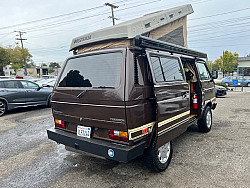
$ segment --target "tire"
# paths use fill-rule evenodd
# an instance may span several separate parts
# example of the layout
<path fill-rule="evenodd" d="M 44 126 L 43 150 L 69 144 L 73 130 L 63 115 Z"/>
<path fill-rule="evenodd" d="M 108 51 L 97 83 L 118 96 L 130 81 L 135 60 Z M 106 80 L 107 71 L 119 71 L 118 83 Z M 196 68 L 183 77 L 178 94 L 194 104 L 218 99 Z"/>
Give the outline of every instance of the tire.
<path fill-rule="evenodd" d="M 212 126 L 212 112 L 210 107 L 208 106 L 207 106 L 203 114 L 202 118 L 198 120 L 198 127 L 200 131 L 204 133 L 208 133 L 211 130 Z"/>
<path fill-rule="evenodd" d="M 47 103 L 47 107 L 50 108 L 51 106 L 51 96 L 49 96 L 48 99 Z"/>
<path fill-rule="evenodd" d="M 7 103 L 4 101 L 0 101 L 0 117 L 4 115 L 6 113 L 7 109 Z"/>
<path fill-rule="evenodd" d="M 162 146 L 156 150 L 155 149 L 156 141 L 154 141 L 145 153 L 145 161 L 148 168 L 155 172 L 161 172 L 165 170 L 166 170 L 170 163 L 172 158 L 173 149 L 172 146 L 172 142 L 170 141 Z"/>

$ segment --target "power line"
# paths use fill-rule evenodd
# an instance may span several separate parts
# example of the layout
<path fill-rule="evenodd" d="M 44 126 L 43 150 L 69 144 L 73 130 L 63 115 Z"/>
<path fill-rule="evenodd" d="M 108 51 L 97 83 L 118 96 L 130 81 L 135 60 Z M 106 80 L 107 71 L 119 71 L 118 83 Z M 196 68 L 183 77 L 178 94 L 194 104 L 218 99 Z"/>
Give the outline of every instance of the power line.
<path fill-rule="evenodd" d="M 190 42 L 199 41 L 208 40 L 221 37 L 222 36 L 222 37 L 225 36 L 225 34 L 221 35 L 219 35 L 208 38 L 199 39 L 188 41 Z M 249 32 L 250 30 L 243 30 L 245 31 L 240 31 L 227 34 L 226 35 L 227 36 L 229 37 L 231 35 L 245 32 Z"/>
<path fill-rule="evenodd" d="M 217 14 L 206 16 L 201 17 L 197 18 L 187 19 L 190 21 L 194 20 L 207 18 L 217 16 L 229 14 L 233 13 L 238 12 L 244 11 L 250 9 L 250 8 L 243 8 L 245 9 L 240 9 L 228 12 L 224 12 L 224 13 Z"/>
<path fill-rule="evenodd" d="M 50 27 L 54 27 L 60 25 L 66 24 L 82 20 L 95 17 L 102 15 L 109 14 L 109 12 L 104 12 L 106 13 L 97 14 L 89 16 L 88 16 L 82 18 L 74 19 L 62 22 L 47 24 L 39 26 L 37 26 L 30 28 L 24 29 L 27 31 L 31 32 L 35 30 L 36 31 L 46 28 Z M 160 1 L 162 0 L 155 0 L 153 1 L 152 1 L 145 3 L 134 6 L 133 6 L 126 8 L 118 10 L 117 9 L 117 13 L 118 11 L 122 11 L 127 9 L 132 8 L 139 6 L 141 6 L 153 3 Z"/>
<path fill-rule="evenodd" d="M 193 47 L 193 46 L 190 48 L 202 48 L 207 47 L 205 48 L 216 47 L 224 47 L 224 48 L 228 46 L 242 46 L 249 45 L 249 43 L 247 44 L 235 44 L 225 45 L 211 46 L 199 46 Z"/>
<path fill-rule="evenodd" d="M 14 27 L 21 26 L 25 25 L 39 22 L 48 20 L 57 18 L 71 15 L 79 13 L 93 10 L 101 8 L 103 8 L 103 6 L 96 6 L 98 7 L 88 8 L 90 9 L 85 9 L 78 11 L 73 12 L 65 14 L 63 14 L 55 16 L 45 18 L 31 21 L 18 24 L 8 26 L 4 27 L 1 27 L 0 30 Z"/>

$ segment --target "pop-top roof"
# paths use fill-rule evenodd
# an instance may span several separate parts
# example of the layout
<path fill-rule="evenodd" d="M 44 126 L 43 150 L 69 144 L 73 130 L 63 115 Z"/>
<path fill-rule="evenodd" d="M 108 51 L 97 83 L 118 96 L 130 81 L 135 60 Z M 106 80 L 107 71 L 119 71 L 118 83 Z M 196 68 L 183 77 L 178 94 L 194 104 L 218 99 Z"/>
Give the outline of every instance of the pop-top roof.
<path fill-rule="evenodd" d="M 127 39 L 134 38 L 135 36 L 144 34 L 162 26 L 166 25 L 176 20 L 186 16 L 189 14 L 193 13 L 193 9 L 191 5 L 189 4 L 187 5 L 181 6 L 149 14 L 145 15 L 142 17 L 118 24 L 117 25 L 106 28 L 96 31 L 77 37 L 73 39 L 70 47 L 70 51 L 80 46 L 101 41 L 113 39 Z"/>

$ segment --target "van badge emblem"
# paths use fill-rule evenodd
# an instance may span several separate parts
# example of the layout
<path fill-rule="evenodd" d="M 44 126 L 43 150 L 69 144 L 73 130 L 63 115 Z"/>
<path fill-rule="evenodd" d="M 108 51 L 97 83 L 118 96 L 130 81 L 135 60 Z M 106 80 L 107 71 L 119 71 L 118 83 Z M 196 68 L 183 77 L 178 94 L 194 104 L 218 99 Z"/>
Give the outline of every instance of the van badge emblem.
<path fill-rule="evenodd" d="M 109 157 L 114 157 L 114 151 L 111 149 L 109 149 L 108 152 Z"/>

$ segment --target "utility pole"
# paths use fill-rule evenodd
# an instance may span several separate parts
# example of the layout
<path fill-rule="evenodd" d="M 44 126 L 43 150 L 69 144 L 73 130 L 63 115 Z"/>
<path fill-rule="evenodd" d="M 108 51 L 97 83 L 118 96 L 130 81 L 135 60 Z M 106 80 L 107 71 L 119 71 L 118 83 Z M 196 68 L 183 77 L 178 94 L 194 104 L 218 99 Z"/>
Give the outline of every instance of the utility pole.
<path fill-rule="evenodd" d="M 15 39 L 18 40 L 22 41 L 21 42 L 22 50 L 22 54 L 25 68 L 24 66 L 24 75 L 27 75 L 27 64 L 23 53 L 24 51 L 23 40 L 28 40 L 27 39 L 23 39 L 22 36 L 25 32 L 26 33 L 27 32 L 17 31 L 13 31 L 19 33 L 15 36 L 19 36 L 20 37 Z"/>
<path fill-rule="evenodd" d="M 111 8 L 112 16 L 109 16 L 109 18 L 112 18 L 113 24 L 114 26 L 115 24 L 115 20 L 119 20 L 118 19 L 114 17 L 114 8 L 118 8 L 120 6 L 116 6 L 114 5 L 109 3 L 105 3 L 106 6 L 110 6 Z"/>

